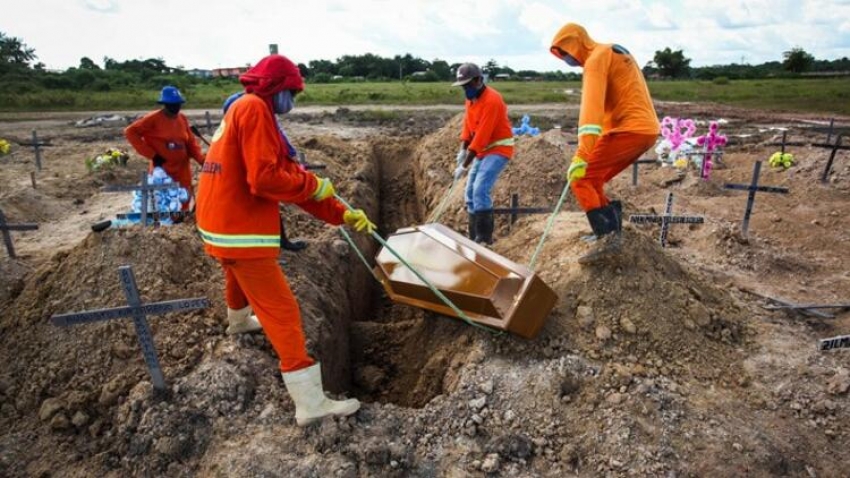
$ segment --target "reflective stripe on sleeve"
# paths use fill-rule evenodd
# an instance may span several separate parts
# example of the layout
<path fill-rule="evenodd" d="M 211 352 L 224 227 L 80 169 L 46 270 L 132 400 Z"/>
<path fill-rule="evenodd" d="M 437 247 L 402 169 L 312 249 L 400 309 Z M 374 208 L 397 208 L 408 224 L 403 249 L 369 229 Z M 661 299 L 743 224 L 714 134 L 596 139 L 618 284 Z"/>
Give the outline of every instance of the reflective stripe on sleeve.
<path fill-rule="evenodd" d="M 592 124 L 588 124 L 579 127 L 578 132 L 578 136 L 589 135 L 596 135 L 598 136 L 602 134 L 602 127 L 599 125 Z"/>
<path fill-rule="evenodd" d="M 209 245 L 226 248 L 240 248 L 263 247 L 280 247 L 280 235 L 244 235 L 211 233 L 198 228 L 203 241 Z"/>
<path fill-rule="evenodd" d="M 509 138 L 501 139 L 489 144 L 485 147 L 484 151 L 494 148 L 498 146 L 515 146 L 515 140 L 513 136 Z"/>

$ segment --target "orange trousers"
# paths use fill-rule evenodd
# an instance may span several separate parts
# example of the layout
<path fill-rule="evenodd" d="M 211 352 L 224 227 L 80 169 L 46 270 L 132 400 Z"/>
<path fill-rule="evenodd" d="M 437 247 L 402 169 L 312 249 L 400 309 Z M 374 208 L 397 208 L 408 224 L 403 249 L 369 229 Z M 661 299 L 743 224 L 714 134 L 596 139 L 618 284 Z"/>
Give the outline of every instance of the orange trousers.
<path fill-rule="evenodd" d="M 571 183 L 572 191 L 583 211 L 587 212 L 607 205 L 609 201 L 603 190 L 605 184 L 640 158 L 642 154 L 654 145 L 657 139 L 657 135 L 638 134 L 625 132 L 608 134 L 601 136 L 595 145 L 590 157 L 586 159 L 588 166 L 584 177 Z"/>
<path fill-rule="evenodd" d="M 263 258 L 259 259 L 219 259 L 225 273 L 225 297 L 228 307 L 232 309 L 241 309 L 250 304 L 279 358 L 281 371 L 290 372 L 313 365 L 314 361 L 307 353 L 299 306 L 281 269 L 276 258 Z"/>

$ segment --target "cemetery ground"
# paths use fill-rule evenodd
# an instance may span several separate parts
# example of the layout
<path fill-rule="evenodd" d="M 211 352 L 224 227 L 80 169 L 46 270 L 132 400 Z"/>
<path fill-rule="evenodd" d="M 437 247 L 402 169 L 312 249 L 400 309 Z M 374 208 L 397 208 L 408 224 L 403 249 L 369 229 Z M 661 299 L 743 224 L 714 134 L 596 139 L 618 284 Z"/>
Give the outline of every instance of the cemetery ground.
<path fill-rule="evenodd" d="M 171 227 L 91 230 L 91 224 L 129 210 L 130 194 L 103 192 L 104 185 L 133 184 L 147 164 L 133 153 L 127 166 L 89 173 L 83 160 L 114 146 L 126 147 L 121 122 L 77 129 L 82 113 L 2 115 L 0 136 L 13 141 L 12 155 L 0 157 L 0 206 L 9 224 L 38 223 L 38 230 L 10 231 L 17 258 L 0 249 L 0 467 L 4 476 L 847 476 L 849 435 L 850 349 L 818 350 L 818 339 L 850 334 L 849 309 L 776 309 L 781 303 L 827 305 L 850 303 L 850 151 L 838 150 L 826 182 L 820 181 L 831 150 L 811 146 L 846 133 L 850 118 L 837 116 L 833 132 L 827 133 L 828 115 L 740 109 L 704 103 L 658 103 L 658 114 L 706 120 L 725 119 L 720 131 L 730 139 L 709 180 L 654 164 L 640 164 L 636 186 L 629 168 L 610 184 L 608 194 L 623 201 L 626 214 L 663 215 L 671 192 L 672 214 L 703 217 L 703 223 L 669 223 L 665 248 L 659 242 L 660 224 L 626 224 L 621 256 L 591 267 L 575 263 L 588 246 L 579 238 L 590 229 L 570 196 L 537 260 L 537 271 L 560 297 L 541 334 L 533 340 L 490 333 L 455 320 L 388 302 L 381 288 L 337 231 L 286 205 L 288 236 L 309 241 L 307 250 L 281 253 L 284 269 L 301 304 L 309 348 L 322 362 L 327 388 L 365 402 L 358 414 L 301 429 L 295 426 L 293 406 L 280 380 L 273 351 L 263 335 L 226 337 L 221 272 L 205 254 L 191 221 Z M 310 164 L 323 164 L 342 196 L 377 220 L 383 235 L 423 220 L 449 192 L 462 110 L 448 107 L 368 108 L 299 108 L 283 125 Z M 511 194 L 518 194 L 520 207 L 553 207 L 561 192 L 567 162 L 574 148 L 575 106 L 510 106 L 512 118 L 527 114 L 543 134 L 519 137 L 516 154 L 493 192 L 497 207 L 509 207 Z M 147 316 L 167 390 L 156 394 L 131 319 L 124 318 L 65 327 L 52 325 L 51 316 L 127 305 L 118 271 L 132 265 L 142 304 L 205 297 L 212 307 Z M 518 263 L 528 263 L 548 220 L 548 215 L 498 216 L 495 251 Z M 758 184 L 789 189 L 787 194 L 756 193 L 747 233 L 740 231 L 749 192 L 723 187 L 751 182 L 755 161 L 763 161 Z M 461 232 L 467 227 L 458 186 L 441 221 Z M 783 133 L 796 163 L 786 171 L 766 164 Z M 41 171 L 37 171 L 32 148 L 18 145 L 29 140 L 34 129 L 43 142 Z M 377 250 L 370 238 L 354 238 L 369 259 Z M 204 111 L 189 111 L 190 120 L 204 131 Z"/>

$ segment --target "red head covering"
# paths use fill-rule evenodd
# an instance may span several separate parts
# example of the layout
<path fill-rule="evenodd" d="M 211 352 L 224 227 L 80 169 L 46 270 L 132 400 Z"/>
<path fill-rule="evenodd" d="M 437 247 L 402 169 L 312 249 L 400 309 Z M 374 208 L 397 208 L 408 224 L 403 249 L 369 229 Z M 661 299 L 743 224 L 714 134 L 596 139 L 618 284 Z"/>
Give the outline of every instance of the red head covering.
<path fill-rule="evenodd" d="M 304 82 L 299 69 L 292 61 L 282 55 L 272 54 L 264 58 L 239 78 L 244 87 L 246 93 L 253 93 L 268 100 L 275 94 L 281 91 L 288 90 L 302 91 L 304 87 Z"/>

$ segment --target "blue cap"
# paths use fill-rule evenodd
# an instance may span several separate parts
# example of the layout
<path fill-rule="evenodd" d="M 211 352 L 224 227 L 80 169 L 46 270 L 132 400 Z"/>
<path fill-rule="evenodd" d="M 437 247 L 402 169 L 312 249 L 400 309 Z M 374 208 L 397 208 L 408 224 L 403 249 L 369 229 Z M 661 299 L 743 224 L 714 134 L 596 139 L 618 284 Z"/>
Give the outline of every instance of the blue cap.
<path fill-rule="evenodd" d="M 241 91 L 231 95 L 227 98 L 223 104 L 223 112 L 226 113 L 227 111 L 234 102 L 240 98 L 245 94 L 245 93 Z"/>
<path fill-rule="evenodd" d="M 177 87 L 168 85 L 164 87 L 161 91 L 160 99 L 156 103 L 163 104 L 178 104 L 185 103 L 185 99 L 180 92 Z"/>

